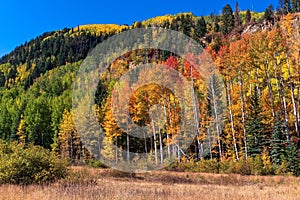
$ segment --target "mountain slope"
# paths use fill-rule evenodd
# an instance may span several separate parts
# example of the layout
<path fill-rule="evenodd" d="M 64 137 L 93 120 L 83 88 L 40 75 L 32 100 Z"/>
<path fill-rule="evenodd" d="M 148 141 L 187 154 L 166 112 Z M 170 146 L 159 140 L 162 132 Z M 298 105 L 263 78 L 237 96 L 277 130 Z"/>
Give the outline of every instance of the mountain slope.
<path fill-rule="evenodd" d="M 173 154 L 180 160 L 197 160 L 209 158 L 237 160 L 257 159 L 261 166 L 271 163 L 275 166 L 273 171 L 260 173 L 275 173 L 275 169 L 285 170 L 296 175 L 300 174 L 299 165 L 299 115 L 300 111 L 299 72 L 299 14 L 289 14 L 281 18 L 277 16 L 268 21 L 243 23 L 234 27 L 232 31 L 224 36 L 217 26 L 224 26 L 224 19 L 220 16 L 197 17 L 190 13 L 172 15 L 153 18 L 142 22 L 136 22 L 131 25 L 85 25 L 46 33 L 18 47 L 14 51 L 0 59 L 0 137 L 5 140 L 15 140 L 27 143 L 33 143 L 55 151 L 64 157 L 69 157 L 72 161 L 91 157 L 91 153 L 83 147 L 75 127 L 72 116 L 72 89 L 75 75 L 82 61 L 95 46 L 109 37 L 132 28 L 156 26 L 180 31 L 206 45 L 206 50 L 210 53 L 222 75 L 222 80 L 225 84 L 226 99 L 224 125 L 219 131 L 210 149 L 203 149 L 204 142 L 209 139 L 209 121 L 216 121 L 210 88 L 214 87 L 217 96 L 222 93 L 221 82 L 214 78 L 209 86 L 187 61 L 171 53 L 152 49 L 132 51 L 113 62 L 100 79 L 95 98 L 95 106 L 99 122 L 107 139 L 103 141 L 104 147 L 101 153 L 108 158 L 118 159 L 139 159 L 124 155 L 120 155 L 110 146 L 115 145 L 128 152 L 146 152 L 149 156 L 149 163 L 164 162 L 164 158 L 158 156 L 158 149 L 170 146 L 168 155 Z M 166 89 L 155 86 L 148 86 L 136 91 L 132 96 L 129 108 L 132 119 L 137 125 L 154 125 L 153 138 L 135 138 L 124 133 L 117 125 L 110 108 L 112 88 L 120 76 L 137 65 L 147 63 L 164 63 L 176 70 L 189 80 L 193 80 L 193 86 L 197 100 L 199 112 L 196 119 L 188 119 L 197 127 L 195 140 L 187 152 L 183 153 L 175 144 L 180 125 L 180 104 L 173 93 Z M 155 127 L 149 113 L 154 104 L 160 104 L 165 110 L 167 123 L 162 127 Z"/>

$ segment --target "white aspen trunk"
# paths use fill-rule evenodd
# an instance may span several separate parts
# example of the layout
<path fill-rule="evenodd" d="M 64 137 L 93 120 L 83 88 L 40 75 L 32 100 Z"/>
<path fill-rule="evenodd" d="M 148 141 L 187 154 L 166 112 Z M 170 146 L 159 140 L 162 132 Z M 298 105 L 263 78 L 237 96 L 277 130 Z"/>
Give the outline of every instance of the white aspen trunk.
<path fill-rule="evenodd" d="M 160 151 L 160 156 L 161 164 L 163 164 L 164 157 L 163 156 L 163 147 L 162 138 L 160 126 L 158 129 L 159 133 L 159 137 Z"/>
<path fill-rule="evenodd" d="M 295 129 L 298 137 L 300 136 L 299 133 L 299 123 L 296 105 L 295 101 L 294 84 L 295 83 L 292 83 L 290 78 L 291 76 L 290 67 L 290 63 L 288 59 L 288 55 L 286 55 L 287 59 L 288 69 L 289 80 L 289 84 L 291 92 L 291 96 L 293 108 L 293 112 L 295 124 Z"/>
<path fill-rule="evenodd" d="M 180 162 L 180 155 L 181 157 L 180 152 L 179 145 L 177 145 L 177 150 L 178 162 Z"/>
<path fill-rule="evenodd" d="M 244 141 L 245 157 L 246 161 L 248 157 L 247 137 L 247 135 L 245 125 L 245 104 L 244 100 L 243 85 L 242 76 L 240 71 L 240 98 L 242 106 L 241 108 L 242 116 L 243 133 L 244 135 L 243 139 Z"/>
<path fill-rule="evenodd" d="M 259 82 L 258 68 L 256 68 L 255 74 L 257 83 L 256 86 L 257 91 L 258 95 L 259 98 L 261 96 L 261 92 L 259 86 L 260 80 Z"/>
<path fill-rule="evenodd" d="M 239 162 L 239 158 L 238 151 L 236 141 L 234 126 L 233 116 L 231 108 L 232 104 L 231 101 L 230 92 L 231 88 L 230 90 L 230 84 L 229 82 L 229 86 L 227 94 L 228 96 L 229 111 L 230 119 L 231 128 L 234 145 L 234 148 L 236 156 L 236 158 Z"/>
<path fill-rule="evenodd" d="M 130 158 L 130 149 L 129 138 L 129 134 L 127 131 L 127 137 L 126 135 L 127 143 L 127 162 L 129 162 Z"/>
<path fill-rule="evenodd" d="M 164 105 L 163 110 L 164 108 L 164 114 L 166 126 L 166 130 L 167 144 L 167 149 L 168 157 L 170 160 L 170 155 L 171 153 L 169 139 L 168 129 L 167 116 L 166 107 L 165 102 L 164 100 Z"/>
<path fill-rule="evenodd" d="M 219 153 L 220 159 L 222 159 L 222 155 L 221 142 L 220 136 L 221 134 L 219 118 L 218 113 L 217 104 L 215 95 L 215 91 L 214 86 L 212 81 L 212 77 L 210 80 L 210 84 L 212 93 L 213 106 L 215 117 L 216 123 L 217 135 L 218 143 Z"/>
<path fill-rule="evenodd" d="M 289 126 L 288 115 L 287 110 L 286 99 L 284 95 L 284 84 L 281 76 L 282 91 L 283 95 L 282 93 L 283 104 L 284 112 L 285 119 L 286 133 L 286 137 L 288 144 L 290 143 L 289 130 Z"/>
<path fill-rule="evenodd" d="M 209 138 L 209 147 L 210 159 L 211 161 L 213 157 L 212 156 L 212 146 L 211 135 L 209 127 L 207 130 L 207 134 Z"/>
<path fill-rule="evenodd" d="M 201 145 L 200 145 L 201 143 L 199 139 L 200 135 L 199 126 L 199 118 L 197 110 L 197 105 L 194 92 L 193 82 L 192 80 L 191 87 L 193 107 L 194 118 L 195 132 L 197 142 L 198 146 L 198 157 L 202 157 L 201 149 Z"/>
<path fill-rule="evenodd" d="M 268 68 L 268 60 L 267 63 L 264 65 L 265 69 L 266 76 L 267 80 L 266 78 L 269 93 L 269 97 L 271 106 L 271 110 L 274 123 L 274 124 L 276 123 L 275 112 L 273 97 L 273 93 L 272 88 L 270 81 L 270 72 Z"/>
<path fill-rule="evenodd" d="M 147 144 L 147 140 L 145 132 L 143 133 L 144 137 L 144 145 L 146 156 L 148 156 Z"/>
<path fill-rule="evenodd" d="M 153 135 L 153 140 L 155 141 L 153 141 L 155 153 L 155 162 L 157 166 L 158 163 L 157 152 L 156 137 L 156 133 L 154 121 L 152 120 Z"/>
<path fill-rule="evenodd" d="M 118 145 L 117 147 L 118 143 L 117 144 L 117 139 L 116 137 L 116 141 L 115 154 L 115 164 L 118 164 Z"/>
<path fill-rule="evenodd" d="M 285 120 L 285 130 L 287 142 L 289 143 L 289 124 L 287 110 L 285 94 L 284 89 L 284 84 L 283 79 L 281 73 L 279 78 L 277 75 L 277 70 L 275 66 L 277 65 L 275 64 L 274 63 L 274 68 L 276 84 L 277 89 L 279 97 L 282 101 Z M 280 78 L 280 86 L 279 83 L 278 78 L 279 80 Z M 282 69 L 279 70 L 282 72 Z"/>

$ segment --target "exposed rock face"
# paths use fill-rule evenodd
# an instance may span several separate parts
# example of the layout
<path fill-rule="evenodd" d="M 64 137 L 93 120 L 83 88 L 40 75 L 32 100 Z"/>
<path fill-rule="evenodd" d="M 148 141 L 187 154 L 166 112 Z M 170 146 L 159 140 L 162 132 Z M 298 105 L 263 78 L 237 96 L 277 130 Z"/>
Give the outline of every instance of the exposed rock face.
<path fill-rule="evenodd" d="M 272 23 L 264 21 L 263 23 L 252 23 L 245 26 L 243 31 L 242 34 L 242 35 L 247 34 L 245 33 L 252 34 L 258 32 L 265 31 L 263 30 L 268 30 L 272 29 L 272 28 L 274 25 Z"/>

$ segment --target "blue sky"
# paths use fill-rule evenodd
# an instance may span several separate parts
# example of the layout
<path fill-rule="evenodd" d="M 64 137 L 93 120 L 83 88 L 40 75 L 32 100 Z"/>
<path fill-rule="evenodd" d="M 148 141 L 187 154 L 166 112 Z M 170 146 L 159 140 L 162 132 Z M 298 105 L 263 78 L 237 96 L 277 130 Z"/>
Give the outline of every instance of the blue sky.
<path fill-rule="evenodd" d="M 168 14 L 175 14 L 181 12 L 192 12 L 196 15 L 207 15 L 214 12 L 220 13 L 224 5 L 228 3 L 234 8 L 236 0 L 151 0 L 147 1 L 139 0 L 108 0 L 104 1 L 98 0 L 88 0 L 84 1 L 74 0 L 54 0 L 50 1 L 34 0 L 1 0 L 0 5 L 0 56 L 10 52 L 17 46 L 47 31 L 62 29 L 66 27 L 70 28 L 78 25 L 87 24 L 101 24 L 105 23 L 124 24 L 130 24 L 135 21 L 141 21 L 156 16 Z M 250 9 L 257 11 L 264 11 L 267 6 L 272 3 L 276 8 L 278 0 L 240 0 L 239 3 L 241 10 Z"/>

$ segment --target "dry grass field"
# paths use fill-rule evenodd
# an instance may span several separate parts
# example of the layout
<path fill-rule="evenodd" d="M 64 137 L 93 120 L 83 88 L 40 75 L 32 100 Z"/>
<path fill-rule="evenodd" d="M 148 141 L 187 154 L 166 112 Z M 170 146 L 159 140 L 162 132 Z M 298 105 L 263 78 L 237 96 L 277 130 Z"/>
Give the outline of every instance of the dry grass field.
<path fill-rule="evenodd" d="M 55 183 L 44 185 L 16 186 L 17 185 L 4 185 L 0 186 L 0 199 L 41 200 L 64 199 L 62 200 L 72 199 L 76 200 L 87 199 L 128 199 L 132 200 L 147 199 L 168 199 L 173 200 L 180 199 L 214 199 L 218 200 L 225 199 L 245 199 L 249 200 L 270 199 L 287 200 L 292 199 L 296 200 L 300 199 L 300 178 L 277 176 L 272 177 L 252 176 L 228 175 L 207 174 L 199 173 L 175 172 L 159 171 L 132 175 L 106 169 L 97 169 L 78 167 L 73 167 L 71 170 L 71 175 L 65 179 Z"/>

